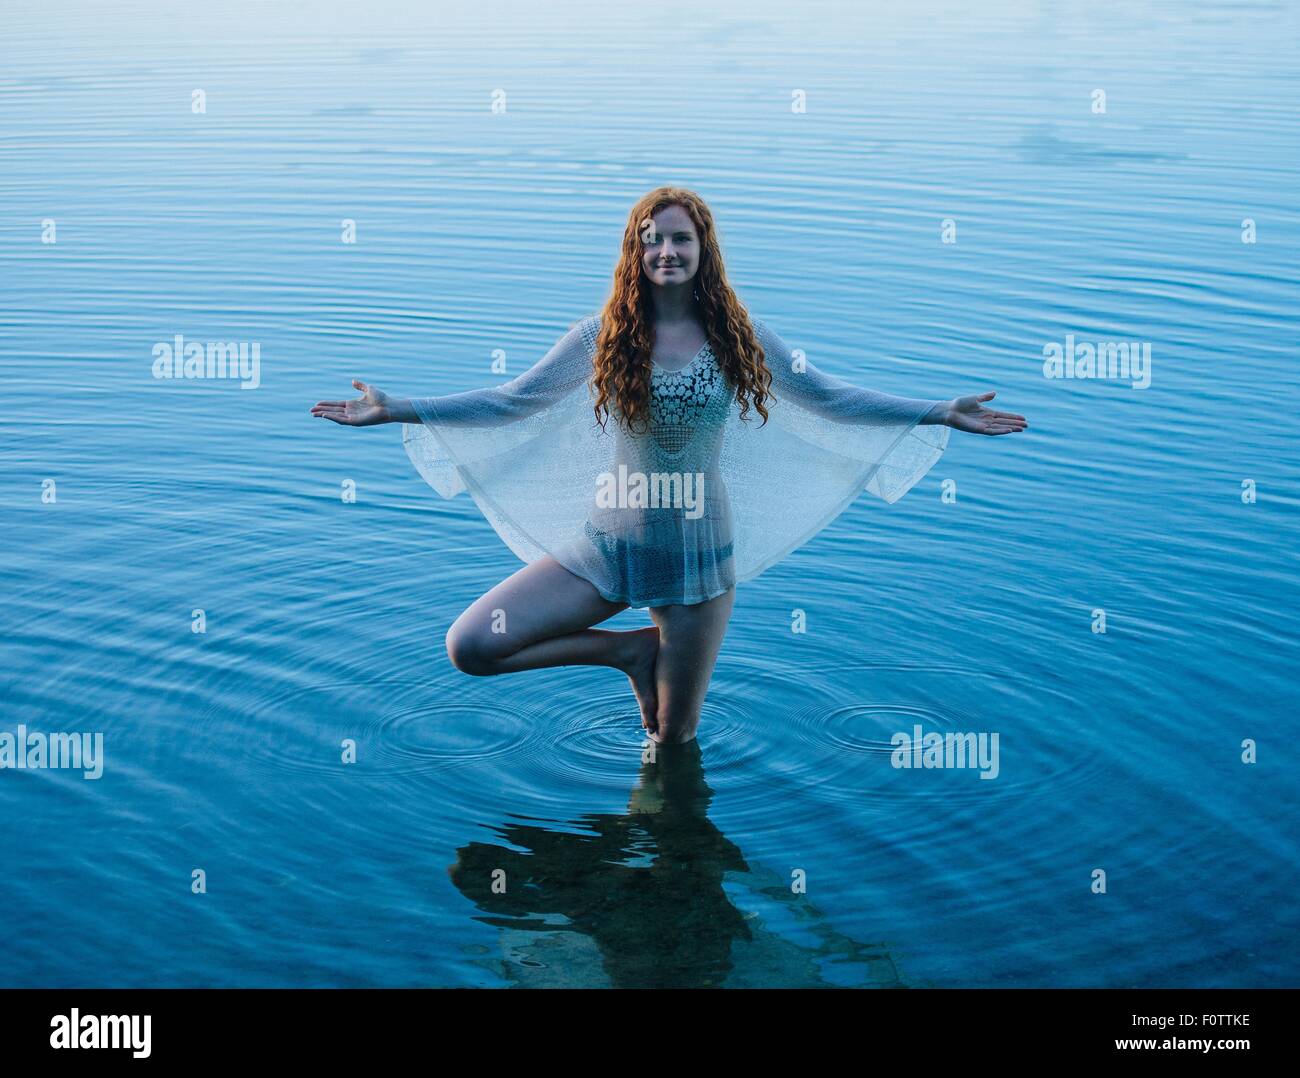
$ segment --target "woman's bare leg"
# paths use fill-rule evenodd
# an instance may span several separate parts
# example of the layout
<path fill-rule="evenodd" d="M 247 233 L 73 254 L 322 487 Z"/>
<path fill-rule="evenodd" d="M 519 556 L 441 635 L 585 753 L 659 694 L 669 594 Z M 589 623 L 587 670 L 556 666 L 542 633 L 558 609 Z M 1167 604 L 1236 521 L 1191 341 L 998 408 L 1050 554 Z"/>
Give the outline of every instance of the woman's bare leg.
<path fill-rule="evenodd" d="M 729 620 L 734 599 L 734 589 L 709 601 L 694 605 L 674 605 L 650 608 L 650 613 L 659 630 L 659 644 L 655 669 L 656 705 L 653 722 L 644 722 L 650 738 L 659 743 L 684 742 L 695 738 L 702 705 Z"/>
<path fill-rule="evenodd" d="M 656 627 L 620 632 L 589 628 L 627 608 L 625 604 L 604 599 L 591 583 L 573 574 L 549 556 L 529 564 L 484 594 L 462 613 L 448 631 L 445 642 L 450 660 L 458 669 L 475 676 L 489 676 L 554 666 L 579 665 L 607 666 L 622 671 L 630 678 L 644 721 L 655 716 L 655 664 L 659 632 Z"/>

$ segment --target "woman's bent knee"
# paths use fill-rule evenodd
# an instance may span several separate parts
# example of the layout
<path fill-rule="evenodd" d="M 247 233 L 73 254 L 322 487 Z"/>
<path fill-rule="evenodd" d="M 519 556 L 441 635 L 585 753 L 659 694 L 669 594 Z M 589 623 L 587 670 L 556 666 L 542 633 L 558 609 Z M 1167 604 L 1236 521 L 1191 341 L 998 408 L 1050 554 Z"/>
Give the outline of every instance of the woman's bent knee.
<path fill-rule="evenodd" d="M 476 630 L 467 628 L 458 621 L 447 631 L 445 643 L 449 659 L 458 670 L 473 676 L 489 676 L 497 672 L 497 661 L 503 656 L 498 642 L 492 641 Z"/>

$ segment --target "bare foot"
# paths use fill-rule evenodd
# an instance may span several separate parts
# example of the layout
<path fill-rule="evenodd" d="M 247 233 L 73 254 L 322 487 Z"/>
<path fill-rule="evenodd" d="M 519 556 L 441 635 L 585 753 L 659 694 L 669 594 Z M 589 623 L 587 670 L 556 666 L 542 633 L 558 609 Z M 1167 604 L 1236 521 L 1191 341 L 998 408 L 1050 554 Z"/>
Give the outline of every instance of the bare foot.
<path fill-rule="evenodd" d="M 643 727 L 653 734 L 656 728 L 657 697 L 655 687 L 655 670 L 659 647 L 659 629 L 652 626 L 647 628 L 626 633 L 629 645 L 626 664 L 622 668 L 628 676 L 641 711 Z"/>

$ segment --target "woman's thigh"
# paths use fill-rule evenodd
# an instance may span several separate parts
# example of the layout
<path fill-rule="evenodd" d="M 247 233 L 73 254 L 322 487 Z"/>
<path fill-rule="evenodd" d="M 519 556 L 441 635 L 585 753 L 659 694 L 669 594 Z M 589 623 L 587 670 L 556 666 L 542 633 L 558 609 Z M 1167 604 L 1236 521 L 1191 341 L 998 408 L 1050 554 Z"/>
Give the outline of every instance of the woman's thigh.
<path fill-rule="evenodd" d="M 605 600 L 590 582 L 570 572 L 548 555 L 525 566 L 481 596 L 458 617 L 447 632 L 447 649 L 454 659 L 461 658 L 470 666 L 477 660 L 489 662 L 512 654 L 521 648 L 538 641 L 582 630 L 609 618 L 626 608 L 626 604 Z"/>
<path fill-rule="evenodd" d="M 656 669 L 657 727 L 650 735 L 659 742 L 688 741 L 694 737 L 704 699 L 729 620 L 734 600 L 734 589 L 704 603 L 692 605 L 674 605 L 650 608 L 649 613 L 659 629 L 659 649 Z"/>

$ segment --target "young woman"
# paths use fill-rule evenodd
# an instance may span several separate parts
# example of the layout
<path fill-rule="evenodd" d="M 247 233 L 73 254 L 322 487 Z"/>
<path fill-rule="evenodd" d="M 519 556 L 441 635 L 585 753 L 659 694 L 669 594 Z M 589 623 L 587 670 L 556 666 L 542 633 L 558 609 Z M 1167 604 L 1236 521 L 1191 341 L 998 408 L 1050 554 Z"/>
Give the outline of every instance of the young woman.
<path fill-rule="evenodd" d="M 728 284 L 711 212 L 693 191 L 668 187 L 649 192 L 630 212 L 612 292 L 600 316 L 581 319 L 534 367 L 501 387 L 440 397 L 401 399 L 356 380 L 357 399 L 317 402 L 311 414 L 350 427 L 402 422 L 407 453 L 428 482 L 447 498 L 467 488 L 496 531 L 527 565 L 475 601 L 452 625 L 445 641 L 452 664 L 470 675 L 491 675 L 563 665 L 607 665 L 628 675 L 649 737 L 661 744 L 694 739 L 703 700 L 730 616 L 736 583 L 754 577 L 825 527 L 864 490 L 893 503 L 926 473 L 946 447 L 949 429 L 996 436 L 1025 430 L 1025 417 L 984 407 L 992 392 L 941 401 L 903 398 L 862 389 L 824 374 L 743 308 Z M 591 628 L 630 606 L 647 608 L 653 626 L 623 633 Z"/>

